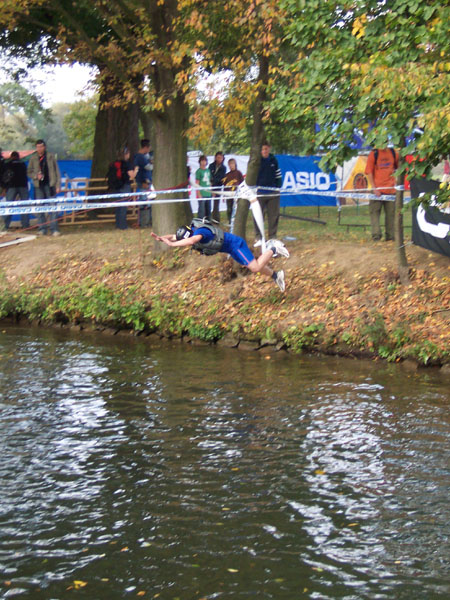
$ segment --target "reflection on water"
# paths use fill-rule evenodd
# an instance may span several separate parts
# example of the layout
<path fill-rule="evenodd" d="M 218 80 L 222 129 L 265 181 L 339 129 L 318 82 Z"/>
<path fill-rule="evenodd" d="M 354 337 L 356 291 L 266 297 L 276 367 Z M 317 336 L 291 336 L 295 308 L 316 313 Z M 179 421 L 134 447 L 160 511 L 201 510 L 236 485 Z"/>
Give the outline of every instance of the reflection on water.
<path fill-rule="evenodd" d="M 0 338 L 0 597 L 63 598 L 115 599 L 141 596 L 164 599 L 237 598 L 347 598 L 446 598 L 450 595 L 448 522 L 449 446 L 448 387 L 438 373 L 402 374 L 396 366 L 311 357 L 293 358 L 279 353 L 268 360 L 257 353 L 180 345 L 152 346 L 138 339 L 99 339 L 23 329 L 5 329 Z"/>

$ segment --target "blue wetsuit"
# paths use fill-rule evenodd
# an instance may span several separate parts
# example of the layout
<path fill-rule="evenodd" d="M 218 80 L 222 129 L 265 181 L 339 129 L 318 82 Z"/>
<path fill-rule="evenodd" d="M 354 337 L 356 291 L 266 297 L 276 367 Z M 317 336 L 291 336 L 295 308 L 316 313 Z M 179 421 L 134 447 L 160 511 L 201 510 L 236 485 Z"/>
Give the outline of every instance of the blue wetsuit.
<path fill-rule="evenodd" d="M 235 261 L 244 266 L 247 266 L 254 258 L 253 254 L 249 248 L 246 242 L 243 238 L 227 232 L 224 232 L 224 241 L 220 251 L 229 254 Z M 201 227 L 194 230 L 194 235 L 202 235 L 202 239 L 199 243 L 207 243 L 214 239 L 214 234 L 207 228 Z"/>

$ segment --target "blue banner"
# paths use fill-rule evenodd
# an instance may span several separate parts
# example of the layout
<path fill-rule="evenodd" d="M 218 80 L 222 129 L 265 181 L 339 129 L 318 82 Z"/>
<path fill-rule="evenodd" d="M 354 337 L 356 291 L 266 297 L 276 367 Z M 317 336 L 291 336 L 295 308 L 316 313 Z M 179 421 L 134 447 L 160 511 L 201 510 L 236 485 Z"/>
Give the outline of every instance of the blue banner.
<path fill-rule="evenodd" d="M 65 195 L 69 198 L 75 195 L 85 195 L 86 181 L 90 178 L 92 161 L 90 160 L 60 160 L 58 163 L 60 170 L 62 182 L 62 187 L 73 191 Z"/>
<path fill-rule="evenodd" d="M 90 178 L 92 161 L 90 160 L 58 160 L 58 164 L 61 172 L 61 177 L 67 178 L 68 177 L 71 179 L 79 177 L 84 178 Z M 106 172 L 105 175 L 106 178 Z"/>
<path fill-rule="evenodd" d="M 335 175 L 332 173 L 326 173 L 322 171 L 318 165 L 321 159 L 319 156 L 310 156 L 304 157 L 288 155 L 276 155 L 282 174 L 282 183 L 281 206 L 336 206 L 336 196 L 326 196 L 316 195 L 319 191 L 330 192 L 335 191 L 337 182 Z M 308 193 L 308 191 L 315 191 L 314 195 Z"/>

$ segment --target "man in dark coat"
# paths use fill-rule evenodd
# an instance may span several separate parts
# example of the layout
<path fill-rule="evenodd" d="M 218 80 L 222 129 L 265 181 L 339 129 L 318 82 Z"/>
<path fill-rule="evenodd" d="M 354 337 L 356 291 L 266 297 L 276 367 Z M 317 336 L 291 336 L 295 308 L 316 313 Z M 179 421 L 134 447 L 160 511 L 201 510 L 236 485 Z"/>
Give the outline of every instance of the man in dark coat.
<path fill-rule="evenodd" d="M 224 181 L 222 181 L 226 174 L 226 168 L 224 164 L 224 156 L 223 152 L 219 151 L 215 155 L 215 160 L 209 165 L 209 169 L 211 173 L 211 185 L 214 187 L 221 187 Z M 219 223 L 220 219 L 219 205 L 220 203 L 220 193 L 216 192 L 213 192 L 212 195 L 215 199 L 212 214 L 212 218 Z"/>
<path fill-rule="evenodd" d="M 281 188 L 282 182 L 282 175 L 276 157 L 270 153 L 270 146 L 267 142 L 263 142 L 261 149 L 261 160 L 256 183 L 258 187 L 258 199 L 264 216 L 267 212 L 268 224 L 268 238 L 276 238 L 280 211 L 280 193 L 268 188 Z M 255 221 L 254 222 L 256 240 L 255 247 L 261 245 L 260 232 Z"/>

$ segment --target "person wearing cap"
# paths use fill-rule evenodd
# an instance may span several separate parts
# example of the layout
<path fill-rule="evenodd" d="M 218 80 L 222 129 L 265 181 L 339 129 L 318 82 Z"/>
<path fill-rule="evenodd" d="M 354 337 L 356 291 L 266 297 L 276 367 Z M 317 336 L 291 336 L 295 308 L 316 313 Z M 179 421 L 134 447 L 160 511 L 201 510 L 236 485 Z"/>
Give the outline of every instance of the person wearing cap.
<path fill-rule="evenodd" d="M 268 240 L 266 250 L 256 259 L 243 238 L 224 231 L 212 223 L 196 219 L 192 226 L 183 226 L 177 229 L 176 234 L 158 235 L 153 232 L 151 234 L 156 240 L 162 242 L 171 247 L 184 247 L 191 246 L 200 253 L 210 255 L 222 252 L 230 255 L 237 263 L 246 267 L 253 273 L 260 272 L 268 277 L 272 278 L 281 291 L 285 291 L 284 270 L 274 271 L 267 265 L 271 258 L 281 256 L 289 259 L 289 252 L 280 240 Z"/>

